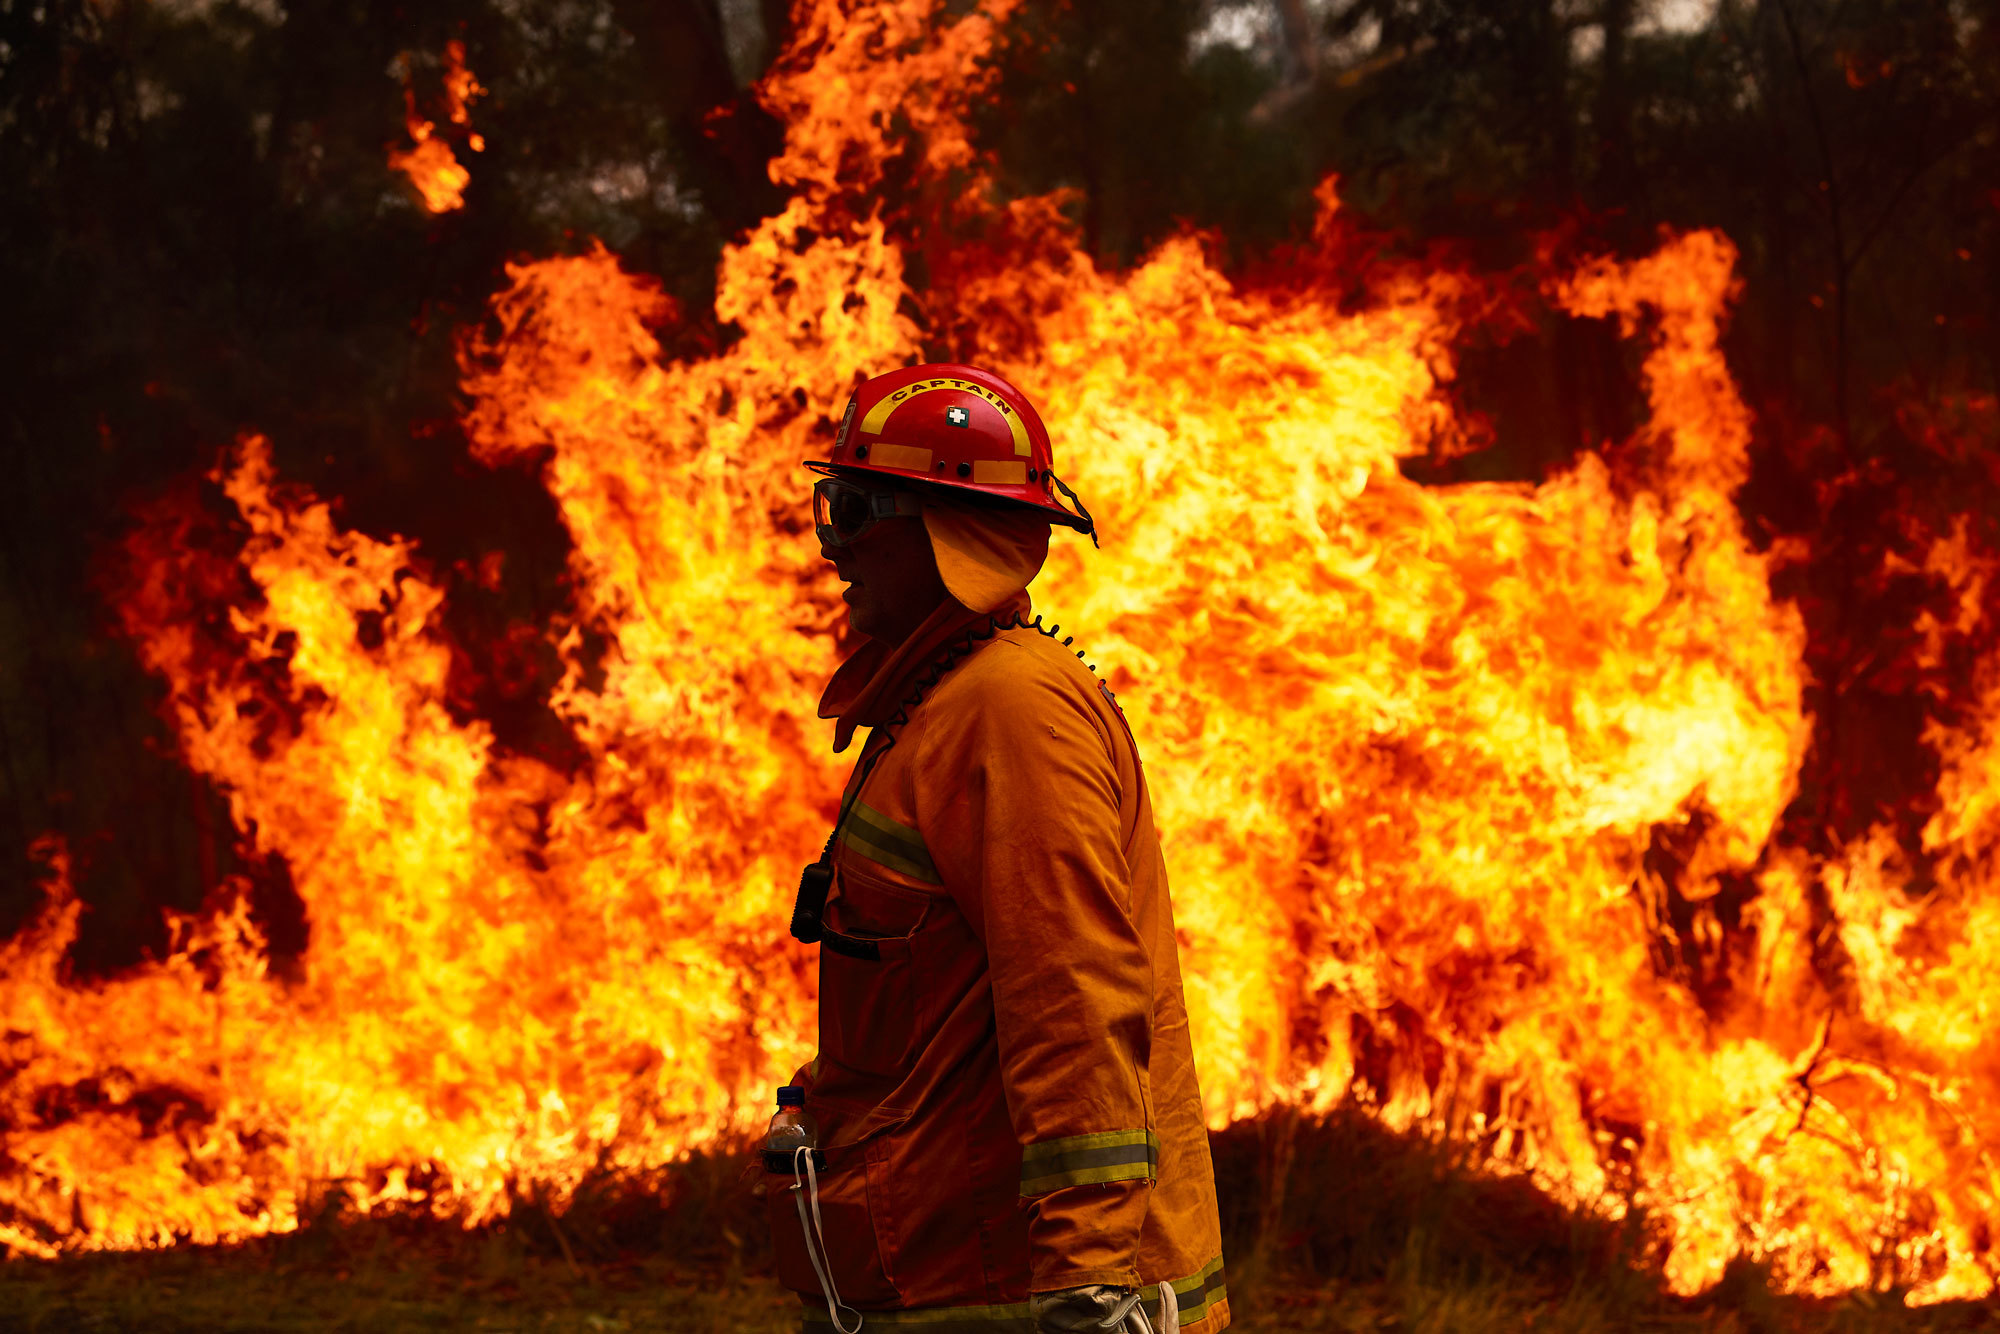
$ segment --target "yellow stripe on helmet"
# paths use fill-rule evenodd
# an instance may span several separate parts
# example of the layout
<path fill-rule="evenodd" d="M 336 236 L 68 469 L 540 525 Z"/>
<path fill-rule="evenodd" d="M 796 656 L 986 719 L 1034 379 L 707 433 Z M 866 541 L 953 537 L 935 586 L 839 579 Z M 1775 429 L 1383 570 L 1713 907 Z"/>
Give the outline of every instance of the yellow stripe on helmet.
<path fill-rule="evenodd" d="M 996 393 L 972 382 L 953 378 L 941 378 L 915 383 L 898 390 L 878 401 L 861 421 L 859 430 L 868 434 L 880 434 L 894 410 L 922 394 L 939 390 L 956 389 L 975 394 L 996 408 L 1008 423 L 1017 456 L 1028 457 L 1031 453 L 1030 442 L 1020 415 Z"/>

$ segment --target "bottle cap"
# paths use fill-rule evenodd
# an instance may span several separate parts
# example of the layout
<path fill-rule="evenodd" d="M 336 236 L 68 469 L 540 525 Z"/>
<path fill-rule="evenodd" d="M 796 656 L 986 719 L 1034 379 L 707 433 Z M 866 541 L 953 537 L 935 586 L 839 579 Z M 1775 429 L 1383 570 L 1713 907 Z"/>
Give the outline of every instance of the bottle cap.
<path fill-rule="evenodd" d="M 788 1105 L 803 1107 L 804 1086 L 788 1085 L 779 1088 L 777 1092 L 777 1105 L 781 1107 Z"/>

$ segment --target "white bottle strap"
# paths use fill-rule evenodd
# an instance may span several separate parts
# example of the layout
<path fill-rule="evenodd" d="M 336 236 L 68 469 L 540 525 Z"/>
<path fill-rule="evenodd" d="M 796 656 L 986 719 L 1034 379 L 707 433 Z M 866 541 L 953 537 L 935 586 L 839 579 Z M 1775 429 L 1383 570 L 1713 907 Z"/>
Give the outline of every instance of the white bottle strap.
<path fill-rule="evenodd" d="M 830 1275 L 830 1258 L 824 1265 L 821 1258 L 825 1253 L 821 1220 L 817 1202 L 816 1172 L 812 1160 L 812 1147 L 803 1145 L 794 1150 L 795 1183 L 790 1189 L 796 1192 L 803 1188 L 799 1181 L 800 1163 L 799 1155 L 803 1155 L 804 1172 L 810 1187 L 812 1214 L 808 1223 L 805 1197 L 794 1195 L 808 1250 L 808 1255 L 829 1299 L 829 1315 L 840 1334 L 858 1334 L 866 1320 L 857 1309 L 857 1323 L 852 1332 L 841 1324 L 836 1308 L 839 1303 L 837 1288 Z M 816 1250 L 814 1243 L 815 1230 L 819 1232 L 820 1242 Z"/>

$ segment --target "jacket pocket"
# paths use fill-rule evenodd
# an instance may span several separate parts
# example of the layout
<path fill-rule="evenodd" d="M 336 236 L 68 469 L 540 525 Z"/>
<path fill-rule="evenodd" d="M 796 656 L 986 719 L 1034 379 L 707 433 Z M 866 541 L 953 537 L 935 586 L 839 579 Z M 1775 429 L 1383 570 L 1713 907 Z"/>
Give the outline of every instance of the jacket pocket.
<path fill-rule="evenodd" d="M 871 1173 L 878 1191 L 882 1182 L 875 1156 L 858 1146 L 843 1169 L 819 1174 L 817 1179 L 818 1227 L 813 1234 L 816 1247 L 823 1239 L 822 1257 L 840 1302 L 863 1306 L 895 1305 L 901 1299 L 884 1255 L 893 1248 L 893 1238 L 880 1235 L 887 1218 L 878 1219 L 870 1204 Z M 824 1298 L 827 1294 L 807 1249 L 805 1228 L 814 1222 L 810 1181 L 794 1190 L 794 1180 L 774 1175 L 766 1198 L 768 1219 L 772 1230 L 776 1275 L 781 1285 L 797 1293 Z M 801 1224 L 797 1200 L 806 1203 L 806 1224 Z"/>
<path fill-rule="evenodd" d="M 849 866 L 839 866 L 827 906 L 826 924 L 832 929 L 874 944 L 880 957 L 865 960 L 822 947 L 820 958 L 820 1051 L 832 1061 L 856 1072 L 889 1077 L 907 1072 L 916 1055 L 924 1006 L 920 930 L 930 910 L 931 895 L 892 884 Z"/>

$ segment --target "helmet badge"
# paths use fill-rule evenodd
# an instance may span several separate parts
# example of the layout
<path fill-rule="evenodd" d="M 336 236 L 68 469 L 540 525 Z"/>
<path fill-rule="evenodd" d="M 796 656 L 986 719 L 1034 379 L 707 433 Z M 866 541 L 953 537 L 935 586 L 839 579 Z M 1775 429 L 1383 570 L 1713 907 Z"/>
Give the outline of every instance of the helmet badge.
<path fill-rule="evenodd" d="M 835 446 L 836 454 L 846 445 L 855 416 L 858 396 L 851 394 L 837 431 Z"/>

